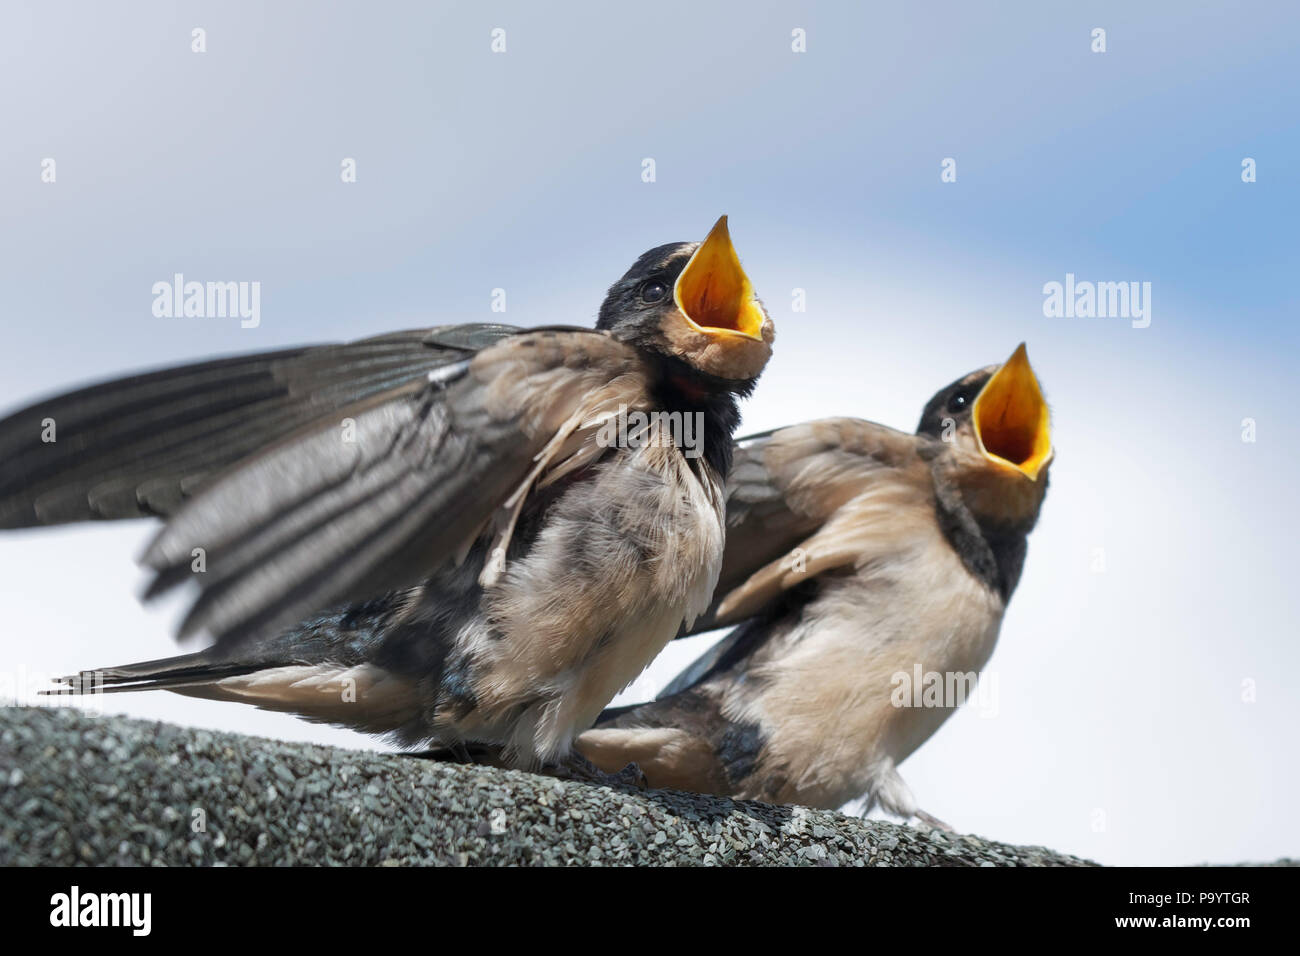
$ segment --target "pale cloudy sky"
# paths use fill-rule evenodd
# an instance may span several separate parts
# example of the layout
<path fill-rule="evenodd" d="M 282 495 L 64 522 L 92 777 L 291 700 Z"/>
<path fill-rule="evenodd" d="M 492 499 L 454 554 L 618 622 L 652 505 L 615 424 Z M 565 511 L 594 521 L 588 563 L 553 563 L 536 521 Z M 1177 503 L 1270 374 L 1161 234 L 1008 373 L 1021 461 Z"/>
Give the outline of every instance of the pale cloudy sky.
<path fill-rule="evenodd" d="M 0 13 L 0 210 L 0 282 L 5 292 L 0 404 L 6 410 L 53 390 L 160 363 L 456 321 L 488 320 L 491 289 L 507 289 L 509 322 L 590 322 L 606 285 L 650 245 L 700 237 L 720 212 L 730 213 L 734 239 L 779 328 L 776 356 L 745 416 L 747 431 L 845 413 L 911 429 L 927 396 L 962 372 L 1002 359 L 1024 339 L 1054 410 L 1058 450 L 1051 490 L 995 655 L 997 712 L 962 711 L 902 768 L 923 807 L 963 830 L 1124 864 L 1259 860 L 1297 853 L 1297 599 L 1289 578 L 1300 523 L 1294 503 L 1297 219 L 1300 87 L 1294 80 L 1299 12 L 1282 4 L 969 4 L 667 3 L 654 5 L 554 4 L 8 3 Z M 142 609 L 134 558 L 151 531 L 145 522 L 0 536 L 0 662 L 9 682 L 169 654 L 176 606 Z M 368 739 L 277 715 L 161 694 L 113 697 L 114 710 L 183 723 L 369 747 Z M 193 279 L 260 281 L 262 323 L 153 317 L 151 286 L 178 271 Z M 1070 272 L 1082 280 L 1151 282 L 1151 326 L 1136 330 L 1123 318 L 1046 318 L 1041 288 Z M 701 647 L 675 646 L 634 690 L 650 693 Z M 339 182 L 344 157 L 357 160 L 358 182 Z M 206 29 L 207 53 L 191 53 L 192 28 Z M 507 53 L 489 51 L 495 27 L 506 29 Z M 1107 29 L 1107 52 L 1091 52 L 1093 28 Z M 791 52 L 792 29 L 806 29 L 807 53 Z M 42 159 L 56 159 L 57 182 L 41 183 Z M 940 163 L 955 158 L 957 182 L 940 182 Z M 1243 158 L 1256 160 L 1258 182 L 1241 182 Z M 793 289 L 806 289 L 807 312 L 792 312 Z M 656 182 L 642 182 L 643 159 L 655 159 Z M 1256 421 L 1257 441 L 1241 441 L 1245 418 Z"/>

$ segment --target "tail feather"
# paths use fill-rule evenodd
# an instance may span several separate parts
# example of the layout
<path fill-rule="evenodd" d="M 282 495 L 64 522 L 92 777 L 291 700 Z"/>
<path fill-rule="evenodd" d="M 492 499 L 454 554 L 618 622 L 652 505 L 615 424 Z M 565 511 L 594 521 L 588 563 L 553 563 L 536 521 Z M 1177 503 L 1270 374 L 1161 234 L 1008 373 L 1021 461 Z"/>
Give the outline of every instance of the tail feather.
<path fill-rule="evenodd" d="M 211 661 L 205 652 L 195 653 L 99 669 L 84 670 L 75 674 L 58 677 L 53 680 L 60 687 L 40 692 L 45 695 L 51 695 L 126 692 L 143 690 L 166 689 L 210 683 L 229 677 L 247 675 L 267 668 L 267 663 Z"/>
<path fill-rule="evenodd" d="M 55 679 L 56 688 L 40 692 L 46 695 L 78 695 L 164 690 L 192 697 L 249 704 L 267 710 L 294 714 L 310 721 L 348 727 L 365 733 L 384 734 L 405 747 L 433 738 L 424 719 L 420 691 L 409 670 L 384 652 L 383 639 L 404 598 L 397 592 L 383 598 L 331 612 L 288 631 L 240 649 L 238 657 L 225 657 L 216 648 L 173 657 L 85 671 Z"/>

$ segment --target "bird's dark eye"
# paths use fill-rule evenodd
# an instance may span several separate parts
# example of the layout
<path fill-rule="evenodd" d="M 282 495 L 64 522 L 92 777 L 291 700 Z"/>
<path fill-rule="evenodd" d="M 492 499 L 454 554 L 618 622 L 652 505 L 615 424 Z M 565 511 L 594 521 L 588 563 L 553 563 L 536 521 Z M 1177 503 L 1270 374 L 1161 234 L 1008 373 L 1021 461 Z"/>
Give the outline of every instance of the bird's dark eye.
<path fill-rule="evenodd" d="M 962 389 L 953 394 L 950 398 L 947 404 L 948 411 L 952 413 L 956 413 L 965 409 L 969 404 L 971 400 L 970 390 Z"/>
<path fill-rule="evenodd" d="M 658 280 L 651 280 L 642 287 L 641 294 L 642 300 L 648 303 L 654 303 L 662 300 L 668 295 L 668 288 L 666 284 Z"/>

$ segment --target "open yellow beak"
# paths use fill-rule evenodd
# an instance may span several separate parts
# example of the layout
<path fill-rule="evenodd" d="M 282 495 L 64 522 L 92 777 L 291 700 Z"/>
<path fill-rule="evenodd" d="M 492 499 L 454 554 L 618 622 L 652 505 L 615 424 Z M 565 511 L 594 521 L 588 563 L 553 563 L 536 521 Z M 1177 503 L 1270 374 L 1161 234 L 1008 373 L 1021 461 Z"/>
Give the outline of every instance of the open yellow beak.
<path fill-rule="evenodd" d="M 711 336 L 737 336 L 762 342 L 761 332 L 766 315 L 755 296 L 749 279 L 742 268 L 728 231 L 727 218 L 724 214 L 715 224 L 707 237 L 695 252 L 678 278 L 674 290 L 674 302 L 694 328 Z"/>
<path fill-rule="evenodd" d="M 1006 463 L 1034 481 L 1053 457 L 1049 413 L 1038 382 L 1028 359 L 1025 344 L 1021 343 L 1014 353 L 988 381 L 976 399 L 972 413 L 975 433 L 982 452 L 989 458 Z"/>

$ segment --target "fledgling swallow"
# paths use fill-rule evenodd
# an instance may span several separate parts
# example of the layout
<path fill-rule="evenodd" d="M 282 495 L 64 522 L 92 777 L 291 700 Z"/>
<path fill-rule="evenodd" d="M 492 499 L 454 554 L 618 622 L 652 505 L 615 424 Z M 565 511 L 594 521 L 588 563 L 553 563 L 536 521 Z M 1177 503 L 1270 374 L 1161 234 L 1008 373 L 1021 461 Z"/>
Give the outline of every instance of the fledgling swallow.
<path fill-rule="evenodd" d="M 71 692 L 165 689 L 196 697 L 242 702 L 390 737 L 402 745 L 496 744 L 518 766 L 559 762 L 614 695 L 708 605 L 722 560 L 724 496 L 739 398 L 750 393 L 771 352 L 774 328 L 740 264 L 723 216 L 702 243 L 674 243 L 649 250 L 609 289 L 594 329 L 462 325 L 399 333 L 357 342 L 217 360 L 113 381 L 36 403 L 0 422 L 0 528 L 159 514 L 166 522 L 143 555 L 152 597 L 191 580 L 199 588 L 179 635 L 207 635 L 212 644 L 199 653 L 90 672 L 62 681 Z M 704 427 L 698 457 L 673 442 L 671 412 L 699 415 Z M 635 443 L 602 443 L 600 430 L 617 416 L 650 417 Z"/>
<path fill-rule="evenodd" d="M 1044 498 L 1053 451 L 1047 406 L 1022 344 L 1005 364 L 973 372 L 938 392 L 927 404 L 914 436 L 858 419 L 829 419 L 800 424 L 739 441 L 728 487 L 728 539 L 715 604 L 688 632 L 737 625 L 650 703 L 609 711 L 575 746 L 601 769 L 637 763 L 651 785 L 818 808 L 836 808 L 859 798 L 904 818 L 923 815 L 896 767 L 937 730 L 959 701 L 919 707 L 896 692 L 917 674 L 964 675 L 980 671 L 992 653 L 1007 603 L 1020 578 L 1027 542 Z"/>

